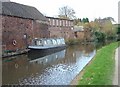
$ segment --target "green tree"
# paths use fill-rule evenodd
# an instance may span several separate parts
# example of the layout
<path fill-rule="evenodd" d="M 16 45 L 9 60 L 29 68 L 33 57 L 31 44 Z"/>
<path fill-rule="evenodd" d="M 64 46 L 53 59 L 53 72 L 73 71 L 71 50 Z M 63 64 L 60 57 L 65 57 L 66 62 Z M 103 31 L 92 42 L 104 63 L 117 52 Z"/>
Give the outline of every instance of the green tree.
<path fill-rule="evenodd" d="M 90 19 L 86 18 L 86 22 L 89 22 L 89 20 Z"/>
<path fill-rule="evenodd" d="M 117 33 L 116 29 L 112 23 L 112 20 L 115 20 L 113 19 L 111 20 L 108 16 L 107 18 L 102 19 L 104 20 L 104 23 L 102 25 L 103 29 L 102 27 L 102 31 L 106 33 L 107 35 L 107 39 L 110 40 L 114 40 L 116 36 L 116 31 Z"/>
<path fill-rule="evenodd" d="M 89 19 L 87 18 L 83 18 L 82 21 L 84 23 L 89 23 Z"/>
<path fill-rule="evenodd" d="M 83 23 L 86 23 L 86 19 L 84 17 L 82 20 Z"/>
<path fill-rule="evenodd" d="M 105 42 L 106 34 L 102 32 L 98 31 L 96 31 L 94 32 L 95 40 L 98 42 Z"/>

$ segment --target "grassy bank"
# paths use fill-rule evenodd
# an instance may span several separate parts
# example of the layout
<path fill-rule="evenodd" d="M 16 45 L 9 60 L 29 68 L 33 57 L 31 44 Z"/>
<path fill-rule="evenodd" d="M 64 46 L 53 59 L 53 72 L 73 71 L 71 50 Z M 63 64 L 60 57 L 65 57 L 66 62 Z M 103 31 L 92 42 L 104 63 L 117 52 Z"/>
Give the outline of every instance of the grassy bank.
<path fill-rule="evenodd" d="M 84 73 L 80 80 L 78 85 L 112 85 L 113 74 L 114 70 L 115 61 L 114 56 L 115 50 L 118 46 L 118 42 L 117 42 L 110 44 L 101 48 L 102 49 L 97 50 L 96 56 L 94 57 L 90 64 L 86 67 L 85 68 L 83 71 Z"/>

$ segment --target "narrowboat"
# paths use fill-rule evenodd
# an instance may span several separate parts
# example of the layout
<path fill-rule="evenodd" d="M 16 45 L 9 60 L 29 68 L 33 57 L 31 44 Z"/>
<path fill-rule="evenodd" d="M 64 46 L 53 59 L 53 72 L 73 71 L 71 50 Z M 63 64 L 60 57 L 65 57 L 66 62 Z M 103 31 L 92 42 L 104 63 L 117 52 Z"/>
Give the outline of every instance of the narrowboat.
<path fill-rule="evenodd" d="M 40 39 L 36 38 L 32 41 L 32 45 L 28 46 L 28 49 L 35 50 L 44 50 L 56 48 L 61 48 L 66 46 L 64 38 L 42 38 Z"/>

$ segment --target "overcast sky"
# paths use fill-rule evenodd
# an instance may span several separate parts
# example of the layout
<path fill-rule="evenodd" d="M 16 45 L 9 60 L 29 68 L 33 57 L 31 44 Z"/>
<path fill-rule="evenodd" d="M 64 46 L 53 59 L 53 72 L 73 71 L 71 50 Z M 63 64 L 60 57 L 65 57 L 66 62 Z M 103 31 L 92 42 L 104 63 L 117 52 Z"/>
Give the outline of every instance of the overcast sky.
<path fill-rule="evenodd" d="M 47 16 L 55 17 L 57 16 L 59 12 L 59 8 L 64 6 L 68 6 L 74 9 L 76 13 L 75 16 L 78 18 L 88 17 L 90 20 L 94 20 L 96 18 L 102 17 L 100 18 L 108 17 L 112 17 L 116 20 L 114 21 L 118 21 L 118 4 L 119 0 L 12 0 L 10 1 L 15 2 L 27 5 L 36 7 L 40 12 Z"/>

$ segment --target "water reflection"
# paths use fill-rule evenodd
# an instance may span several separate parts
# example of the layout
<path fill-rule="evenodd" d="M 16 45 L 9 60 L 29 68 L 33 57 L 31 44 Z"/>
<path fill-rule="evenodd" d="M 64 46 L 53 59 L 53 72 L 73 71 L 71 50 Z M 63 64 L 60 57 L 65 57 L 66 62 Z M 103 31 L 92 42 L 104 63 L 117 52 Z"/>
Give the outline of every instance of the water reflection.
<path fill-rule="evenodd" d="M 67 47 L 67 48 L 58 52 L 42 57 L 36 59 L 29 57 L 31 56 L 26 55 L 18 56 L 14 58 L 4 59 L 3 62 L 3 84 L 16 84 L 33 85 L 68 85 L 71 81 L 83 68 L 93 57 L 95 54 L 95 50 L 93 45 L 91 44 L 89 45 L 83 45 Z M 35 53 L 34 56 L 35 58 Z"/>
<path fill-rule="evenodd" d="M 65 51 L 67 50 L 62 50 L 62 51 L 54 53 L 53 54 L 42 57 L 32 60 L 29 62 L 33 63 L 33 62 L 44 65 L 49 64 L 60 59 L 65 57 Z M 32 59 L 33 59 L 33 58 L 32 57 Z"/>
<path fill-rule="evenodd" d="M 67 47 L 60 47 L 62 48 L 58 48 L 51 50 L 52 49 L 44 50 L 32 50 L 28 52 L 28 58 L 32 60 L 35 59 L 41 58 L 48 55 L 52 54 L 53 54 L 60 51 L 65 49 Z M 58 54 L 60 54 L 59 52 Z M 53 55 L 51 55 L 51 56 L 52 56 Z M 49 55 L 49 57 L 50 57 L 50 56 Z"/>

